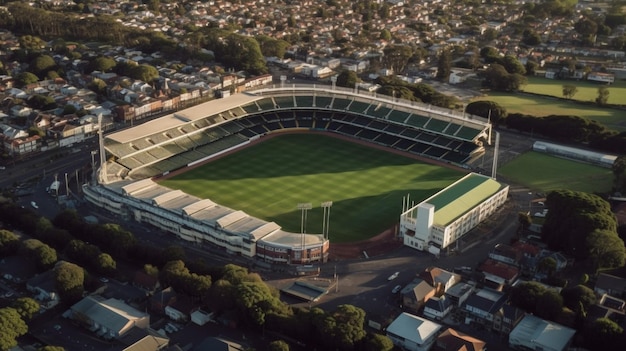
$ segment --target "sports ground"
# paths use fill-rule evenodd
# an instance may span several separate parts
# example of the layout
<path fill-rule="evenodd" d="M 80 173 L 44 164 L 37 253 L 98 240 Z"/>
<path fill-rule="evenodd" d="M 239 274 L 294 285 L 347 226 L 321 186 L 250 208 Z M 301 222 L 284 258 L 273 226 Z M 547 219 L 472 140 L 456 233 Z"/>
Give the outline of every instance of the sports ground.
<path fill-rule="evenodd" d="M 332 201 L 329 230 L 330 241 L 336 243 L 357 241 L 377 235 L 397 223 L 402 209 L 402 198 L 408 194 L 415 204 L 432 195 L 462 177 L 464 173 L 448 168 L 421 162 L 415 159 L 320 134 L 287 134 L 274 137 L 160 182 L 164 186 L 180 190 L 201 198 L 208 198 L 219 204 L 243 211 L 253 216 L 278 223 L 287 231 L 300 232 L 302 224 L 302 212 L 296 208 L 299 203 L 312 203 L 312 209 L 307 212 L 306 233 L 322 233 L 323 210 L 320 206 L 321 202 Z"/>
<path fill-rule="evenodd" d="M 613 176 L 611 169 L 604 168 L 592 165 L 560 158 L 537 152 L 529 151 L 509 162 L 498 170 L 498 173 L 509 181 L 523 185 L 534 190 L 548 192 L 552 190 L 562 189 L 566 189 L 589 192 L 608 192 L 611 188 Z"/>

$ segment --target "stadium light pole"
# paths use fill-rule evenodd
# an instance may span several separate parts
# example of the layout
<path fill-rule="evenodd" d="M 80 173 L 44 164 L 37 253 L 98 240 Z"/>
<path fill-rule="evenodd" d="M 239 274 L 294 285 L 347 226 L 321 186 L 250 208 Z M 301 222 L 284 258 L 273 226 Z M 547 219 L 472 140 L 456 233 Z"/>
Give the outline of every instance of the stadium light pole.
<path fill-rule="evenodd" d="M 302 253 L 301 262 L 304 263 L 306 257 L 305 242 L 306 223 L 307 215 L 307 211 L 313 208 L 311 203 L 298 203 L 297 205 L 297 209 L 301 210 L 301 245 Z"/>
<path fill-rule="evenodd" d="M 324 238 L 328 240 L 329 238 L 329 234 L 330 214 L 330 210 L 333 204 L 333 202 L 331 201 L 321 202 L 321 206 L 323 209 L 323 226 L 322 230 Z"/>

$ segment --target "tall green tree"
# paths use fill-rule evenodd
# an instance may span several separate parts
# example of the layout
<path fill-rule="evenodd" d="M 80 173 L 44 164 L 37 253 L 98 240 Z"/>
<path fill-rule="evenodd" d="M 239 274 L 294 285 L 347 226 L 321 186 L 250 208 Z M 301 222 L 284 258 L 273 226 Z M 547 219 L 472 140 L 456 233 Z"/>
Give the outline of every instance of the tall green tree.
<path fill-rule="evenodd" d="M 587 236 L 586 243 L 588 255 L 594 262 L 596 269 L 607 268 L 615 268 L 624 266 L 626 251 L 623 240 L 617 235 L 617 231 L 603 230 L 598 229 L 593 231 Z"/>
<path fill-rule="evenodd" d="M 62 301 L 68 304 L 73 304 L 82 298 L 84 287 L 84 272 L 83 268 L 75 264 L 68 262 L 60 262 L 55 268 L 55 280 L 56 286 Z"/>
<path fill-rule="evenodd" d="M 11 307 L 15 309 L 24 321 L 28 321 L 32 319 L 38 311 L 39 311 L 40 307 L 39 303 L 35 300 L 31 298 L 27 297 L 21 297 L 14 301 Z"/>
<path fill-rule="evenodd" d="M 275 340 L 271 342 L 270 342 L 268 346 L 268 351 L 289 351 L 290 349 L 289 344 L 288 344 L 283 340 Z"/>
<path fill-rule="evenodd" d="M 340 87 L 354 88 L 358 80 L 358 78 L 355 71 L 343 70 L 337 77 L 336 85 Z"/>
<path fill-rule="evenodd" d="M 452 61 L 451 53 L 449 49 L 445 49 L 439 54 L 438 61 L 437 71 L 436 78 L 442 81 L 447 82 L 449 77 L 451 73 Z"/>
<path fill-rule="evenodd" d="M 14 233 L 5 229 L 0 229 L 0 257 L 4 257 L 15 254 L 20 245 L 19 237 Z"/>
<path fill-rule="evenodd" d="M 480 100 L 469 103 L 464 110 L 469 114 L 475 115 L 490 119 L 491 123 L 498 125 L 505 121 L 507 114 L 506 108 L 502 106 L 496 102 L 487 100 Z"/>
<path fill-rule="evenodd" d="M 7 307 L 7 308 L 0 308 L 0 332 L 0 350 L 9 350 L 17 345 L 17 338 L 28 333 L 28 327 L 17 311 L 15 309 Z"/>
<path fill-rule="evenodd" d="M 613 178 L 613 185 L 614 191 L 620 192 L 625 195 L 626 191 L 626 155 L 620 155 L 614 162 L 612 166 Z"/>
<path fill-rule="evenodd" d="M 593 351 L 615 350 L 622 349 L 626 346 L 623 328 L 609 318 L 599 318 L 586 327 L 583 333 L 585 336 L 585 343 L 588 348 Z"/>
<path fill-rule="evenodd" d="M 562 86 L 562 92 L 564 97 L 568 99 L 572 99 L 575 94 L 576 94 L 578 90 L 576 86 L 571 84 L 566 84 Z"/>
<path fill-rule="evenodd" d="M 363 344 L 364 350 L 367 351 L 390 351 L 394 349 L 394 345 L 391 339 L 385 335 L 378 334 L 369 334 Z"/>
<path fill-rule="evenodd" d="M 598 95 L 595 101 L 597 105 L 602 106 L 606 105 L 608 102 L 609 97 L 610 93 L 609 89 L 603 86 L 598 88 Z"/>
<path fill-rule="evenodd" d="M 597 299 L 594 291 L 590 288 L 584 285 L 579 284 L 571 287 L 566 287 L 562 289 L 561 294 L 563 298 L 563 302 L 564 306 L 574 311 L 579 315 L 584 315 L 587 311 L 590 306 L 596 303 Z"/>

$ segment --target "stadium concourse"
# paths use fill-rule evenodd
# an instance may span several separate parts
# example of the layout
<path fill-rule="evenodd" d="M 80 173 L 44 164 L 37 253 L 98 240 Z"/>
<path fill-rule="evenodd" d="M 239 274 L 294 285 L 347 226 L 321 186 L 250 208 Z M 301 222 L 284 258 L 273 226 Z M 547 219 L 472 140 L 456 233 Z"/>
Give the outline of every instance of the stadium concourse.
<path fill-rule="evenodd" d="M 223 99 L 213 100 L 107 136 L 101 142 L 101 163 L 96 184 L 85 185 L 85 198 L 93 204 L 121 216 L 152 225 L 188 241 L 213 244 L 235 254 L 275 264 L 307 264 L 327 261 L 329 257 L 329 240 L 322 234 L 287 233 L 277 224 L 252 217 L 241 211 L 224 207 L 207 199 L 201 199 L 157 185 L 151 178 L 166 176 L 171 172 L 180 172 L 255 142 L 265 136 L 283 132 L 302 131 L 322 131 L 413 155 L 441 164 L 465 168 L 466 163 L 480 156 L 484 151 L 483 144 L 491 141 L 491 124 L 482 118 L 421 104 L 334 87 L 309 85 L 274 87 L 233 95 Z"/>

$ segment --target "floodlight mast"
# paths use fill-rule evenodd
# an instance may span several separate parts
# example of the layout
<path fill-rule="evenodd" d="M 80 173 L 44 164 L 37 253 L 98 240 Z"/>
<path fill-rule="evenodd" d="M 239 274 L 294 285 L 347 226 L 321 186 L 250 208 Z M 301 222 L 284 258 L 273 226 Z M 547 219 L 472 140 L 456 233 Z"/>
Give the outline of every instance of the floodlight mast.
<path fill-rule="evenodd" d="M 330 214 L 330 210 L 333 204 L 333 202 L 331 201 L 321 202 L 321 206 L 323 209 L 323 222 L 322 233 L 325 239 L 328 240 L 329 238 L 329 234 Z"/>
<path fill-rule="evenodd" d="M 301 251 L 302 249 L 301 263 L 305 262 L 306 255 L 305 240 L 306 227 L 307 211 L 313 208 L 311 203 L 298 203 L 297 205 L 297 209 L 301 210 Z"/>

